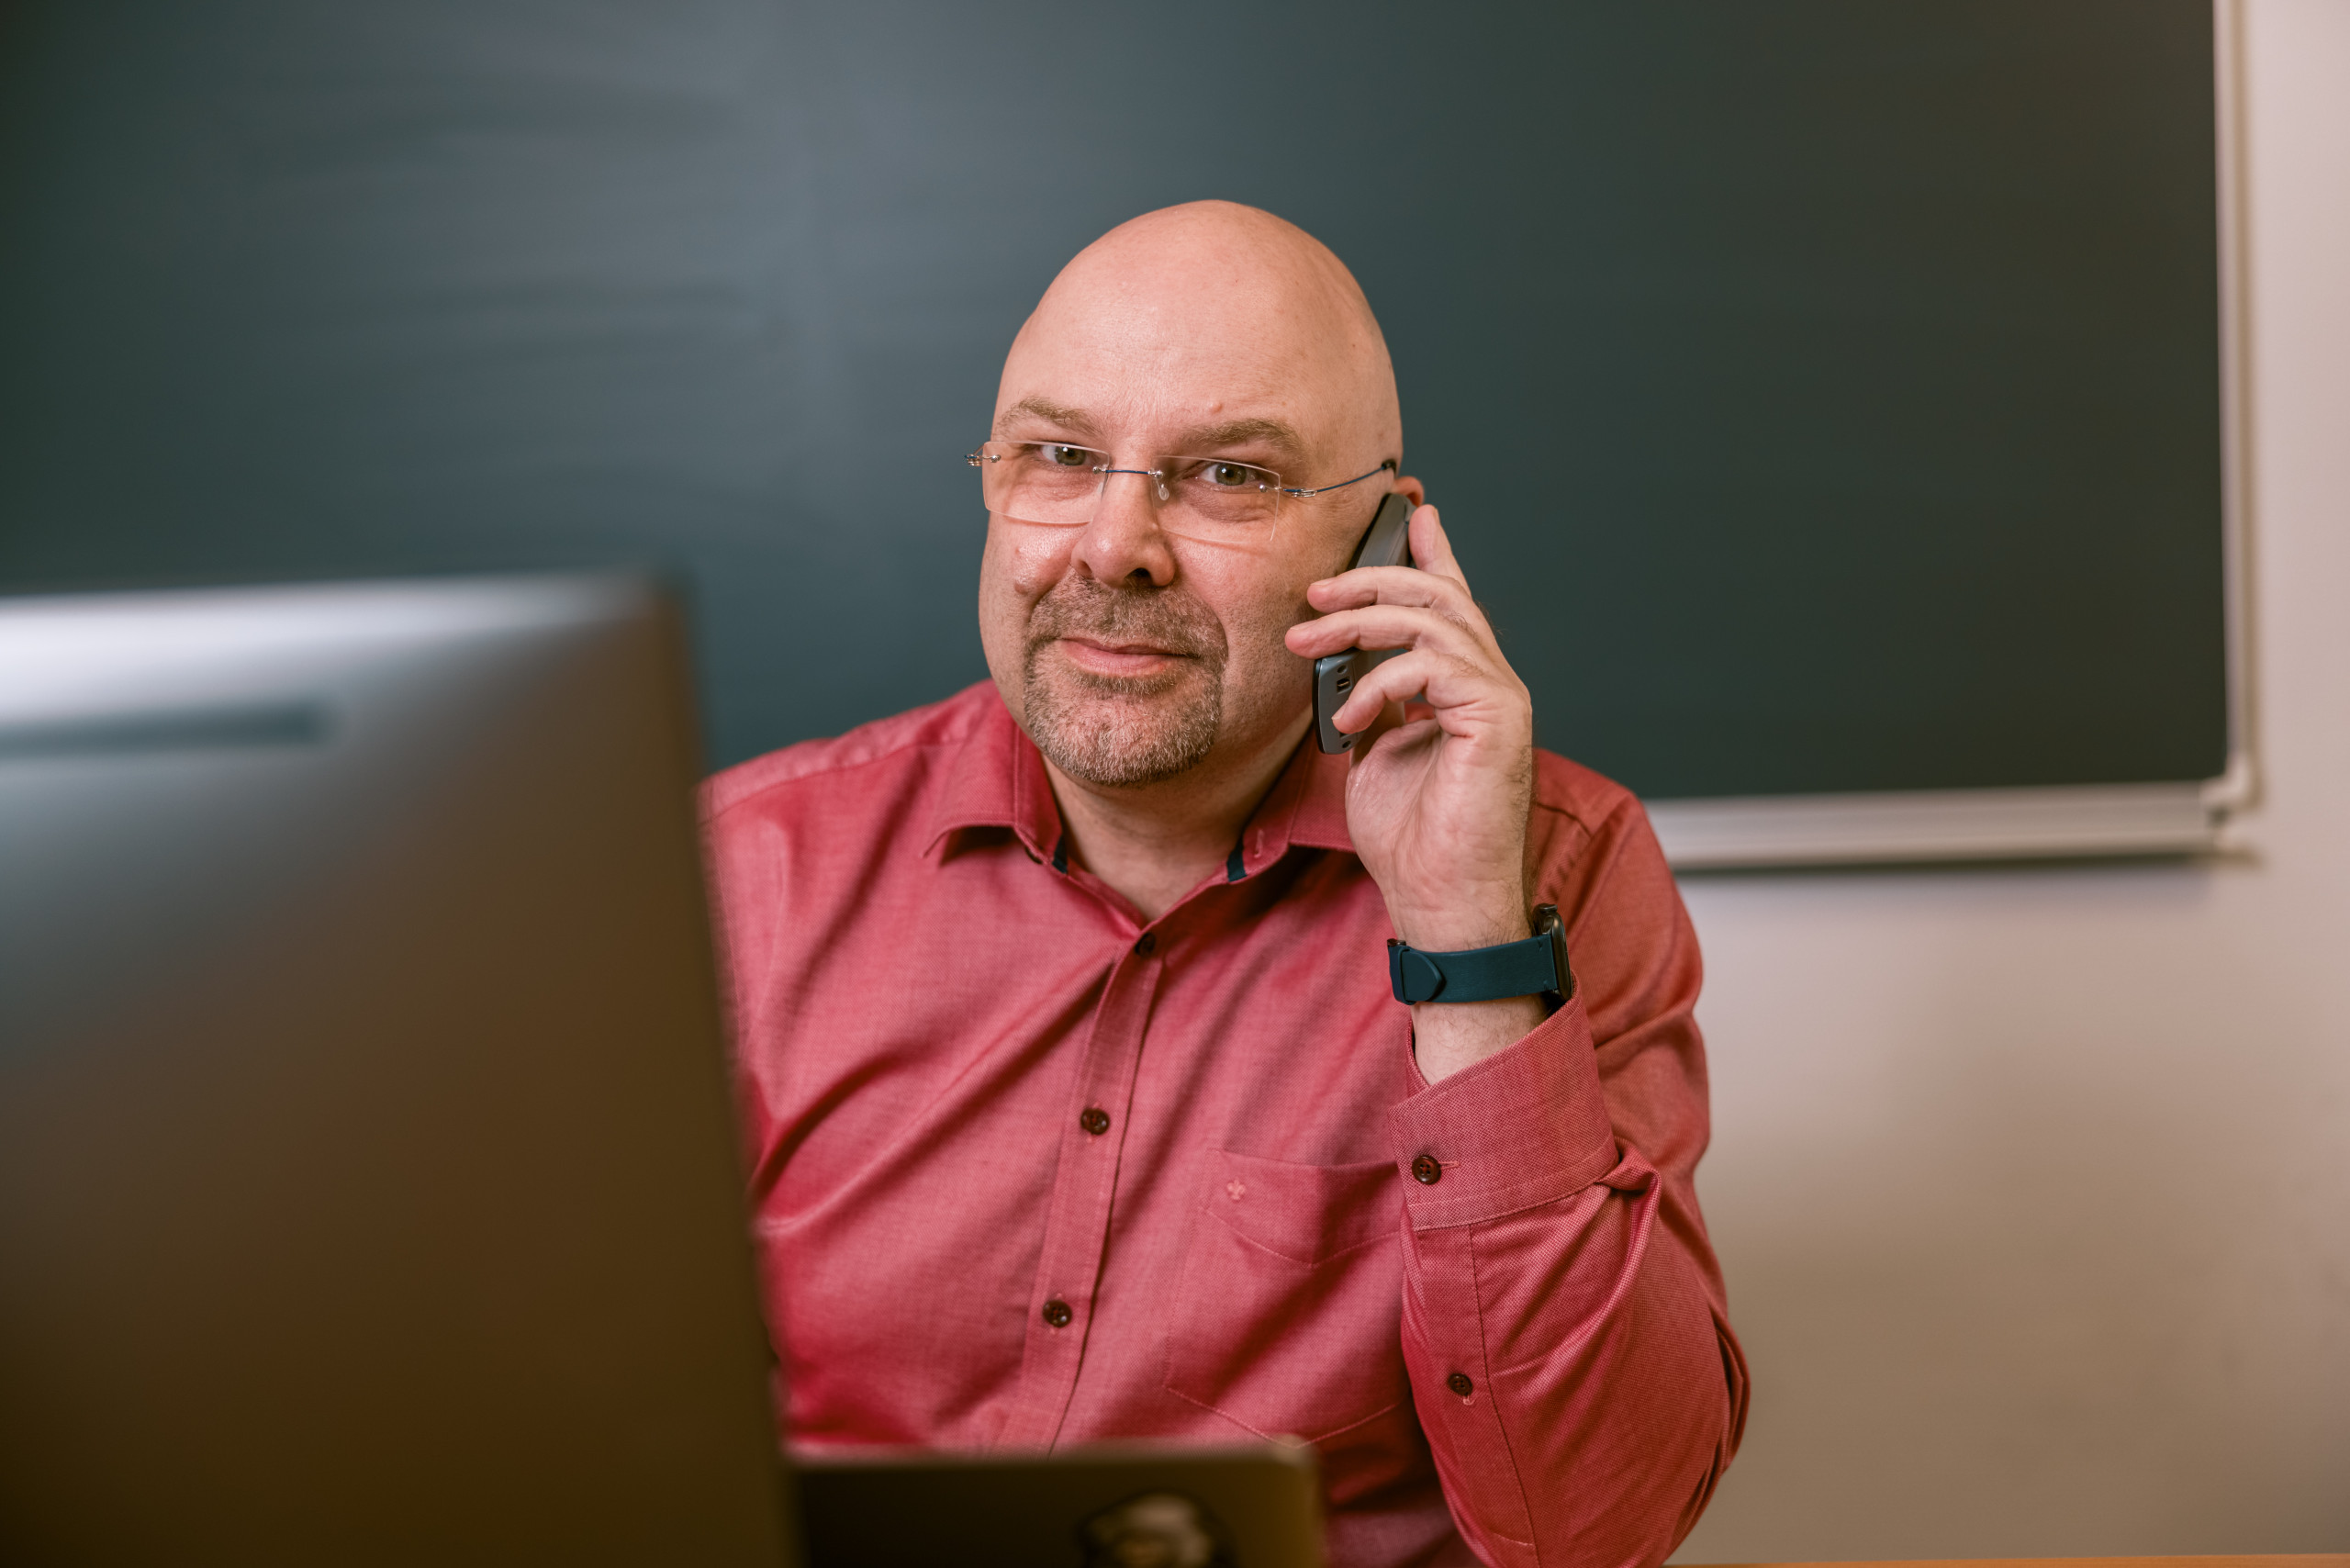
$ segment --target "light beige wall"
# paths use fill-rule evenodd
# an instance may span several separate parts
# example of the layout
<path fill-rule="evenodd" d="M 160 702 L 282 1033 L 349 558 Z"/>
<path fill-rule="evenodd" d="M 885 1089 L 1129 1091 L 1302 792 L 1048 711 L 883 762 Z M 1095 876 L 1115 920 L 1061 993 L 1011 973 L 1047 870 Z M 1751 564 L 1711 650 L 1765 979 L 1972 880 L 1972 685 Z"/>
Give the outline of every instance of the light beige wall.
<path fill-rule="evenodd" d="M 1717 1139 L 1700 1181 L 1756 1381 L 1746 1449 L 1679 1561 L 2350 1550 L 2350 0 L 2251 0 L 2243 17 L 2257 748 L 2266 790 L 2232 863 L 1697 879 L 1684 884 L 1710 963 L 1702 1018 L 1714 1060 Z"/>

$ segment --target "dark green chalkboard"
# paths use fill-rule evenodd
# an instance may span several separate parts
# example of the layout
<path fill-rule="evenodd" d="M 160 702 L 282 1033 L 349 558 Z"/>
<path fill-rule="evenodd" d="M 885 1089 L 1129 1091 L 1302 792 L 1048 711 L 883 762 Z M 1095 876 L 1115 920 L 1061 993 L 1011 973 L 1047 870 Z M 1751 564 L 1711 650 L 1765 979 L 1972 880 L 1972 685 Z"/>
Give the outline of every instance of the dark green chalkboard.
<path fill-rule="evenodd" d="M 0 590 L 651 561 L 677 572 L 696 596 L 713 762 L 724 762 L 943 695 L 982 673 L 970 610 L 982 512 L 959 454 L 983 432 L 1002 348 L 1058 263 L 1102 229 L 1144 208 L 1211 194 L 1267 205 L 1328 240 L 1357 271 L 1386 324 L 1403 382 L 1410 468 L 1428 480 L 1538 700 L 1543 739 L 1656 797 L 2196 778 L 2220 772 L 2226 752 L 2211 39 L 2209 0 L 1659 0 L 1586 5 L 1209 4 L 1181 8 L 954 0 L 844 4 L 18 0 L 0 23 Z M 807 460 L 845 441 L 901 453 L 897 483 L 852 492 Z"/>

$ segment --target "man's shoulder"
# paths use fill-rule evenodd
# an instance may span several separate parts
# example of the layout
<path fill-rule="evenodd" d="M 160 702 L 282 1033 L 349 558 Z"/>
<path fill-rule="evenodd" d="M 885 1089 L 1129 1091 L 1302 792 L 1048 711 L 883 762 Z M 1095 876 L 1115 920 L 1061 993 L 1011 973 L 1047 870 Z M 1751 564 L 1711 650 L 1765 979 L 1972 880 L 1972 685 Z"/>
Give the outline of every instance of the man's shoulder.
<path fill-rule="evenodd" d="M 1587 834 L 1597 834 L 1617 822 L 1643 816 L 1638 800 L 1629 789 L 1593 769 L 1553 752 L 1537 748 L 1533 800 L 1535 811 L 1568 819 Z"/>
<path fill-rule="evenodd" d="M 870 789 L 879 782 L 875 777 L 923 773 L 953 755 L 1000 708 L 1001 699 L 991 681 L 982 680 L 946 700 L 863 724 L 840 735 L 800 742 L 753 758 L 719 772 L 703 784 L 700 795 L 704 818 L 713 822 L 743 806 L 786 801 L 804 793 L 828 794 L 845 788 Z"/>
<path fill-rule="evenodd" d="M 1591 768 L 1553 753 L 1538 749 L 1533 807 L 1529 827 L 1529 851 L 1540 883 L 1562 903 L 1577 902 L 1602 882 L 1647 885 L 1670 883 L 1670 873 L 1644 809 L 1631 790 Z"/>

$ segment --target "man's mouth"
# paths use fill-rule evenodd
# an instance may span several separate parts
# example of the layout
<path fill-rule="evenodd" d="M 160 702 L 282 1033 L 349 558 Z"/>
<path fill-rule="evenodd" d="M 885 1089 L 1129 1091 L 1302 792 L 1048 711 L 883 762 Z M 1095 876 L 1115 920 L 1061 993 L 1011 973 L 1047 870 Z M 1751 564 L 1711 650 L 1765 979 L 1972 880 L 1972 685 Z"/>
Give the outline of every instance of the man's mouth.
<path fill-rule="evenodd" d="M 1080 670 L 1108 677 L 1131 677 L 1155 675 L 1171 667 L 1176 661 L 1192 655 L 1153 642 L 1069 633 L 1056 640 L 1064 657 Z"/>

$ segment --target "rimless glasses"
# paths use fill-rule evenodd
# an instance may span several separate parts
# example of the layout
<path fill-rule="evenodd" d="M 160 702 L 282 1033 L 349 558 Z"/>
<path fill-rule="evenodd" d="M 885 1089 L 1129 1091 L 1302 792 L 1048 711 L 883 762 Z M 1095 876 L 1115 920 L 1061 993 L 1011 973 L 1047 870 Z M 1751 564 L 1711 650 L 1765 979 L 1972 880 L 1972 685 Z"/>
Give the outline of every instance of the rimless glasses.
<path fill-rule="evenodd" d="M 1146 479 L 1146 492 L 1156 504 L 1160 526 L 1169 533 L 1214 543 L 1257 543 L 1270 542 L 1284 503 L 1335 492 L 1397 468 L 1393 459 L 1350 479 L 1313 488 L 1285 486 L 1278 473 L 1258 465 L 1219 457 L 1171 456 L 1157 459 L 1145 467 L 1119 467 L 1109 454 L 1063 442 L 989 442 L 966 455 L 970 465 L 979 470 L 987 510 L 1021 521 L 1049 526 L 1080 526 L 1094 521 L 1112 476 L 1133 474 Z"/>

